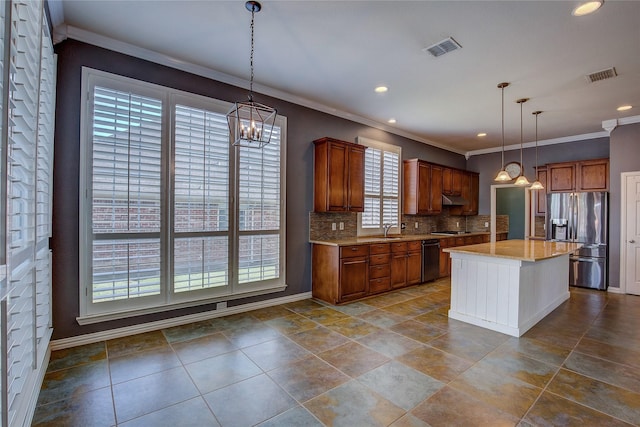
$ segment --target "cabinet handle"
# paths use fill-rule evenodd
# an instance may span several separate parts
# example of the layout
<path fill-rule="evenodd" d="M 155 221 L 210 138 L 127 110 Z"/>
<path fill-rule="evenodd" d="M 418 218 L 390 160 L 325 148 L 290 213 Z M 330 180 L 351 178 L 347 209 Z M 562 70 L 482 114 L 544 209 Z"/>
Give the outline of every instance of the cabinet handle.
<path fill-rule="evenodd" d="M 635 243 L 635 240 L 630 240 L 629 243 L 633 243 L 631 244 Z"/>
<path fill-rule="evenodd" d="M 356 251 L 359 249 L 357 248 L 351 248 L 352 251 Z"/>

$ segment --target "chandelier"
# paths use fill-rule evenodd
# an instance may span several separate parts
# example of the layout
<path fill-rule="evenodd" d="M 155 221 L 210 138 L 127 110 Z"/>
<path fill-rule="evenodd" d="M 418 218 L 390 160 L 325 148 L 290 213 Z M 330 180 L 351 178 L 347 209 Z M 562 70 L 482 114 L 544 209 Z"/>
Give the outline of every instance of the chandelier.
<path fill-rule="evenodd" d="M 277 113 L 276 109 L 266 105 L 253 101 L 254 59 L 254 20 L 255 14 L 261 10 L 261 4 L 256 1 L 247 1 L 245 4 L 246 9 L 251 12 L 251 26 L 250 77 L 250 88 L 248 97 L 248 101 L 243 101 L 235 102 L 232 108 L 226 115 L 233 146 L 237 146 L 253 148 L 262 148 L 270 142 Z"/>

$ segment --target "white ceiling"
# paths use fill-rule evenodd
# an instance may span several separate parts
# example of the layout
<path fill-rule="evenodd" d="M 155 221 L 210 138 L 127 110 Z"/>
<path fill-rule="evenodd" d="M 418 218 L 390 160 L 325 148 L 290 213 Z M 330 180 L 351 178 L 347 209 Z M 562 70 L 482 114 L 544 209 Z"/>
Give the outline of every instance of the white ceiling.
<path fill-rule="evenodd" d="M 534 110 L 545 111 L 539 118 L 539 141 L 574 136 L 592 137 L 603 133 L 602 121 L 640 115 L 640 1 L 608 1 L 594 14 L 578 18 L 570 14 L 577 1 L 264 1 L 255 21 L 255 83 L 258 91 L 372 124 L 462 153 L 501 146 L 499 81 L 512 83 L 505 91 L 506 145 L 520 142 L 520 109 L 514 101 L 524 96 L 531 100 L 524 104 L 524 142 L 534 141 Z M 214 70 L 221 79 L 245 86 L 249 76 L 250 15 L 242 1 L 49 0 L 56 32 L 126 51 L 128 44 L 161 54 L 173 64 L 189 64 Z M 452 35 L 463 48 L 436 59 L 425 53 L 422 49 Z M 615 66 L 618 77 L 589 84 L 584 75 Z M 377 84 L 390 87 L 386 94 L 373 93 Z M 635 107 L 627 112 L 617 112 L 615 108 L 626 103 Z M 395 126 L 385 123 L 392 117 L 397 119 Z M 477 138 L 477 132 L 487 132 L 486 138 Z"/>

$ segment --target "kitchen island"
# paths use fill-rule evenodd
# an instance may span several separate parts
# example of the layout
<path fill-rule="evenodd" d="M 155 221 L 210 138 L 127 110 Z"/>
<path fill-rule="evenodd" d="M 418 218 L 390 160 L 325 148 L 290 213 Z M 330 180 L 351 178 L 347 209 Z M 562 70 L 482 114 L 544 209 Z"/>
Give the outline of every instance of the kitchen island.
<path fill-rule="evenodd" d="M 506 240 L 496 242 L 449 248 L 443 250 L 450 253 L 452 265 L 451 286 L 451 305 L 448 317 L 517 337 L 522 335 L 562 303 L 569 298 L 569 255 L 580 247 L 580 244 L 532 240 Z"/>

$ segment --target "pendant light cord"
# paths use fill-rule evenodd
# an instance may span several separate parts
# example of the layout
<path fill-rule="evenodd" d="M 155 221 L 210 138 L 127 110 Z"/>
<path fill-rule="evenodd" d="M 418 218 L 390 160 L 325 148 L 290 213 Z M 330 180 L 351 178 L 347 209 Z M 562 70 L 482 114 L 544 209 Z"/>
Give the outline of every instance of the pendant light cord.
<path fill-rule="evenodd" d="M 251 10 L 252 15 L 250 27 L 251 31 L 251 40 L 250 63 L 250 84 L 249 101 L 253 103 L 253 91 L 254 69 L 254 21 L 255 11 L 256 7 L 254 5 Z"/>
<path fill-rule="evenodd" d="M 538 114 L 540 114 L 536 112 L 535 115 L 535 144 L 536 142 L 535 149 L 536 165 L 535 169 L 536 173 L 536 182 L 538 179 Z"/>
<path fill-rule="evenodd" d="M 524 171 L 523 154 L 523 105 L 524 101 L 520 103 L 521 115 L 521 142 L 521 175 L 524 175 Z"/>
<path fill-rule="evenodd" d="M 502 129 L 502 169 L 500 170 L 504 170 L 504 148 L 505 144 L 504 131 L 504 86 L 501 87 L 502 95 L 502 107 L 501 105 L 502 111 L 502 121 L 501 125 Z"/>

